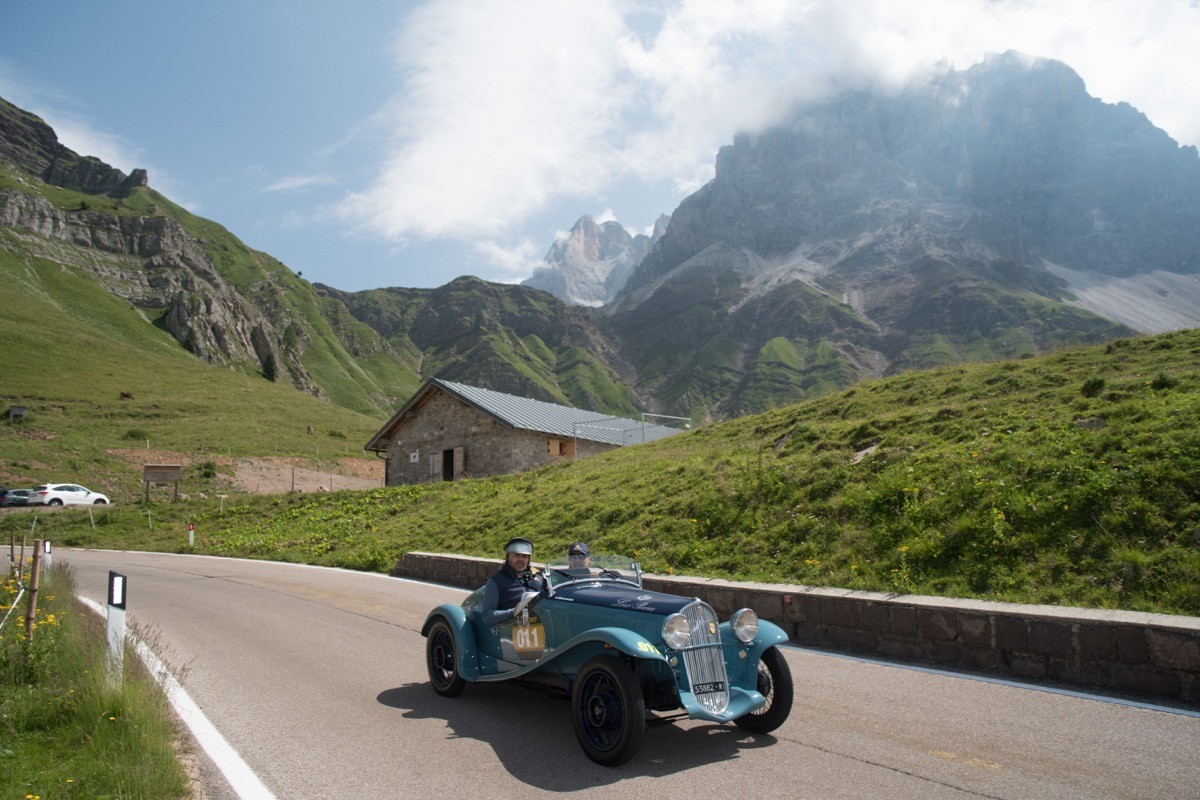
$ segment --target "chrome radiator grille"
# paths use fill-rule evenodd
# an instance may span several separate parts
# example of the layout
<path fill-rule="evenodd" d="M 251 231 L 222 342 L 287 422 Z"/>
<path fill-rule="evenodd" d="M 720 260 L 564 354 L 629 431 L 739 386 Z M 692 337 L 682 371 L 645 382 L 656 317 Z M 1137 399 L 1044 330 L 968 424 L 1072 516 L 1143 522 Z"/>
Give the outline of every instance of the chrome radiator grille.
<path fill-rule="evenodd" d="M 681 612 L 690 623 L 692 632 L 689 644 L 682 653 L 690 685 L 696 700 L 708 711 L 719 714 L 727 709 L 729 698 L 728 682 L 716 615 L 712 608 L 703 602 L 697 601 L 685 607 Z"/>

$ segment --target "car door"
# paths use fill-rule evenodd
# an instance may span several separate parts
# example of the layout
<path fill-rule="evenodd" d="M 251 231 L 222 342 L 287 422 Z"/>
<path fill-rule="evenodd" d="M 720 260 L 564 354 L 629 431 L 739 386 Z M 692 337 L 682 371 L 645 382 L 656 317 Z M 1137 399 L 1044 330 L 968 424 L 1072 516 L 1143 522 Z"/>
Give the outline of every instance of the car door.
<path fill-rule="evenodd" d="M 548 643 L 550 632 L 547 625 L 549 615 L 542 613 L 543 605 L 551 601 L 543 597 L 512 620 L 494 625 L 484 625 L 476 618 L 476 641 L 482 653 L 494 660 L 496 672 L 508 672 L 523 668 L 538 660 L 552 648 Z"/>

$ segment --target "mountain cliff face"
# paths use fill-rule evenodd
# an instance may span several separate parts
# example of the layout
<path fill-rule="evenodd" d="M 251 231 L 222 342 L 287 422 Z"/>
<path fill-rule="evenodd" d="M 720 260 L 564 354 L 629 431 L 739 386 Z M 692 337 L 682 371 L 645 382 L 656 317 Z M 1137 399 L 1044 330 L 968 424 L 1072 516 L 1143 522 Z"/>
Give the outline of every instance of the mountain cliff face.
<path fill-rule="evenodd" d="M 634 270 L 665 230 L 669 217 L 660 216 L 651 236 L 632 235 L 619 223 L 611 220 L 598 224 L 588 214 L 578 220 L 567 236 L 554 243 L 544 259 L 546 266 L 539 268 L 521 284 L 546 291 L 568 304 L 597 307 L 612 301 Z"/>
<path fill-rule="evenodd" d="M 1194 148 L 1181 148 L 1128 105 L 1110 106 L 1088 96 L 1079 77 L 1062 64 L 1009 54 L 895 95 L 863 91 L 797 112 L 789 123 L 757 135 L 742 135 L 718 153 L 715 179 L 680 205 L 666 230 L 609 309 L 608 325 L 646 393 L 722 416 L 761 408 L 761 394 L 750 390 L 780 376 L 781 347 L 800 372 L 824 365 L 825 373 L 846 376 L 934 365 L 967 358 L 1016 356 L 1056 346 L 1117 336 L 1128 330 L 1111 313 L 1104 319 L 1077 306 L 1063 268 L 1106 278 L 1127 278 L 1156 270 L 1191 276 L 1200 271 L 1200 163 Z M 794 376 L 785 382 L 793 398 L 806 394 Z M 790 314 L 806 314 L 802 327 Z"/>

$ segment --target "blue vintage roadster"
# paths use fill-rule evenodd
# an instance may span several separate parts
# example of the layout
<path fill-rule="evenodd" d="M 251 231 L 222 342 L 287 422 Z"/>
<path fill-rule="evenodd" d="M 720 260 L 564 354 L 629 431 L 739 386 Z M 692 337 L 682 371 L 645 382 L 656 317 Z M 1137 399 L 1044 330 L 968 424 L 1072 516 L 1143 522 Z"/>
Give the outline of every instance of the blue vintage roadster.
<path fill-rule="evenodd" d="M 602 765 L 618 765 L 632 758 L 640 748 L 647 720 L 696 719 L 735 724 L 751 732 L 766 733 L 781 726 L 790 713 L 794 687 L 786 661 L 776 646 L 787 638 L 782 629 L 745 608 L 721 623 L 711 607 L 701 600 L 644 590 L 640 566 L 629 558 L 595 555 L 588 570 L 572 570 L 566 561 L 551 561 L 545 567 L 546 587 L 513 621 L 497 625 L 483 624 L 477 611 L 483 592 L 477 589 L 460 605 L 442 604 L 430 613 L 423 626 L 428 671 L 433 690 L 446 697 L 460 695 L 468 682 L 516 681 L 571 699 L 575 733 L 586 755 Z"/>

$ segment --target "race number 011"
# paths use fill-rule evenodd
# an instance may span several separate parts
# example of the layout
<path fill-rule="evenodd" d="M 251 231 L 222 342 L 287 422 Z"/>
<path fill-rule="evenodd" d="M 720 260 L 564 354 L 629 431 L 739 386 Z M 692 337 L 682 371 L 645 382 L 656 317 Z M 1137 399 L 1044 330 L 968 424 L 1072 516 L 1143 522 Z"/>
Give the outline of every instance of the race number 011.
<path fill-rule="evenodd" d="M 542 628 L 540 625 L 532 625 L 527 627 L 519 626 L 514 627 L 513 634 L 514 647 L 518 650 L 542 649 L 543 645 L 541 640 Z"/>

